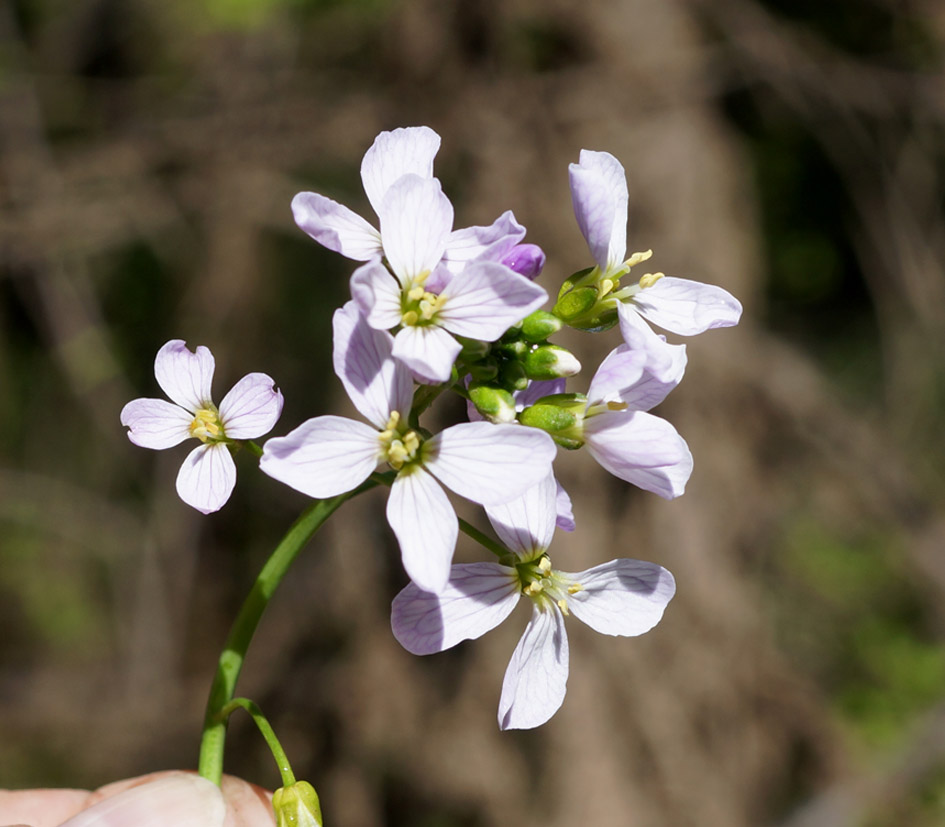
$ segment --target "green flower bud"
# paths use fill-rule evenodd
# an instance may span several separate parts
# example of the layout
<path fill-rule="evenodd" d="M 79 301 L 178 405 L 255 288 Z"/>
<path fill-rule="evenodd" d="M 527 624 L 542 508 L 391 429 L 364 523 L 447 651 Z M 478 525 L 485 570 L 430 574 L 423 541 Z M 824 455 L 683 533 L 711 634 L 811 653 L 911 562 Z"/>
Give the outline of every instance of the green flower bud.
<path fill-rule="evenodd" d="M 487 419 L 495 423 L 510 423 L 515 421 L 516 417 L 515 401 L 511 393 L 502 388 L 486 385 L 477 385 L 471 384 L 468 390 L 470 399 L 480 414 Z"/>
<path fill-rule="evenodd" d="M 473 362 L 478 361 L 485 357 L 489 352 L 491 348 L 490 343 L 464 337 L 455 337 L 462 346 L 459 358 L 466 362 Z"/>
<path fill-rule="evenodd" d="M 514 359 L 519 359 L 526 355 L 530 346 L 525 342 L 518 339 L 513 341 L 507 341 L 500 344 L 497 348 L 502 354 Z"/>
<path fill-rule="evenodd" d="M 596 287 L 589 286 L 585 287 L 579 287 L 561 296 L 553 308 L 553 314 L 570 325 L 576 320 L 585 315 L 595 306 L 598 296 Z"/>
<path fill-rule="evenodd" d="M 544 341 L 561 329 L 563 321 L 553 314 L 542 310 L 537 310 L 523 320 L 522 329 L 522 336 L 527 342 L 536 343 Z"/>
<path fill-rule="evenodd" d="M 582 394 L 572 393 L 570 394 L 556 394 L 543 397 L 535 404 L 524 409 L 519 415 L 519 421 L 525 425 L 542 429 L 551 435 L 556 443 L 567 449 L 575 449 L 583 446 L 583 421 L 588 399 Z"/>
<path fill-rule="evenodd" d="M 480 382 L 487 382 L 496 378 L 498 374 L 498 364 L 495 359 L 490 358 L 483 361 L 473 364 L 468 369 L 473 381 Z"/>
<path fill-rule="evenodd" d="M 322 816 L 318 796 L 312 785 L 305 781 L 299 781 L 294 784 L 276 790 L 272 799 L 272 804 L 276 818 L 277 827 L 322 827 Z"/>
<path fill-rule="evenodd" d="M 507 361 L 500 367 L 498 380 L 501 385 L 509 390 L 524 390 L 528 385 L 528 379 L 524 367 L 520 361 Z"/>
<path fill-rule="evenodd" d="M 567 350 L 556 345 L 547 344 L 539 346 L 528 353 L 523 361 L 525 372 L 530 380 L 548 380 L 565 377 L 573 376 L 579 372 L 581 368 L 579 361 Z"/>

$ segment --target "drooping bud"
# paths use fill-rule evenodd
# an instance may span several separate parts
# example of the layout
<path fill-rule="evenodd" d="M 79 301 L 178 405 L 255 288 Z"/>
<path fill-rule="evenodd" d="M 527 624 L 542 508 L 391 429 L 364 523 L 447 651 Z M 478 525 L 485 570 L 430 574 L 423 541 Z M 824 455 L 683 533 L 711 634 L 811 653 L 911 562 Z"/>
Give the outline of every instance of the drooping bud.
<path fill-rule="evenodd" d="M 580 362 L 567 350 L 556 345 L 547 344 L 539 346 L 528 353 L 523 361 L 525 372 L 530 380 L 548 380 L 572 376 L 580 372 L 581 368 Z"/>
<path fill-rule="evenodd" d="M 538 309 L 523 320 L 522 329 L 522 336 L 527 342 L 536 343 L 544 341 L 560 330 L 563 325 L 561 319 L 549 312 Z"/>
<path fill-rule="evenodd" d="M 548 395 L 540 399 L 535 404 L 524 409 L 519 415 L 519 421 L 525 425 L 542 429 L 551 435 L 555 442 L 567 449 L 575 449 L 583 446 L 583 421 L 588 399 L 582 394 L 574 393 Z"/>
<path fill-rule="evenodd" d="M 486 385 L 477 385 L 471 384 L 468 390 L 470 400 L 483 417 L 495 423 L 504 424 L 514 422 L 516 418 L 515 400 L 510 392 L 502 388 Z"/>
<path fill-rule="evenodd" d="M 542 271 L 546 258 L 544 252 L 535 244 L 526 243 L 514 246 L 500 262 L 506 266 L 529 279 L 534 280 Z"/>
<path fill-rule="evenodd" d="M 318 796 L 312 785 L 305 781 L 299 781 L 294 784 L 276 790 L 272 799 L 272 804 L 276 818 L 277 827 L 322 827 L 322 816 Z"/>

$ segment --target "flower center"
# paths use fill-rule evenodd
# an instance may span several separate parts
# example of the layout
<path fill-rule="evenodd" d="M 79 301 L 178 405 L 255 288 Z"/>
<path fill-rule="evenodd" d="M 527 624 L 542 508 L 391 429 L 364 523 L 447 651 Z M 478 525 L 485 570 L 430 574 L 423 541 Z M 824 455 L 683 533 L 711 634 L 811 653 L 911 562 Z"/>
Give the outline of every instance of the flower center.
<path fill-rule="evenodd" d="M 225 440 L 225 432 L 217 410 L 213 405 L 199 409 L 194 413 L 194 418 L 189 427 L 190 435 L 205 443 Z"/>
<path fill-rule="evenodd" d="M 401 414 L 397 411 L 392 411 L 384 431 L 379 432 L 379 439 L 381 447 L 381 458 L 387 462 L 393 470 L 398 471 L 406 465 L 412 463 L 417 459 L 421 443 L 421 439 L 417 432 L 403 427 L 401 421 Z"/>
<path fill-rule="evenodd" d="M 562 573 L 552 569 L 550 558 L 543 553 L 539 558 L 515 565 L 522 587 L 522 593 L 531 598 L 537 605 L 547 607 L 553 602 L 565 616 L 569 615 L 568 597 L 585 589 L 581 584 L 566 577 Z"/>
<path fill-rule="evenodd" d="M 403 291 L 401 300 L 402 310 L 402 324 L 406 326 L 425 326 L 433 322 L 435 316 L 442 307 L 444 300 L 438 295 L 424 289 L 424 284 L 429 276 L 429 272 L 425 272 L 413 280 L 412 286 Z"/>

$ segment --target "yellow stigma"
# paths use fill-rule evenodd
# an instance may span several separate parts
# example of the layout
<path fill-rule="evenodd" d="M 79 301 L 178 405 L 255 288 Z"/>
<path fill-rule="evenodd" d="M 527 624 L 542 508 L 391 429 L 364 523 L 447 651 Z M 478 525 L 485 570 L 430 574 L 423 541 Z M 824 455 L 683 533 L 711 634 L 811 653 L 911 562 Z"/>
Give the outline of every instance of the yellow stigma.
<path fill-rule="evenodd" d="M 648 273 L 642 276 L 639 281 L 640 287 L 644 289 L 653 286 L 659 279 L 663 278 L 665 274 L 661 272 L 656 273 Z"/>
<path fill-rule="evenodd" d="M 190 434 L 205 443 L 212 440 L 216 441 L 225 438 L 223 427 L 216 409 L 212 407 L 198 409 L 189 427 Z"/>
<path fill-rule="evenodd" d="M 625 266 L 631 268 L 636 265 L 651 258 L 654 252 L 651 249 L 646 251 L 633 253 L 625 262 Z"/>
<path fill-rule="evenodd" d="M 419 317 L 416 311 L 411 310 L 406 312 L 402 315 L 402 323 L 406 326 L 412 326 L 416 325 Z"/>

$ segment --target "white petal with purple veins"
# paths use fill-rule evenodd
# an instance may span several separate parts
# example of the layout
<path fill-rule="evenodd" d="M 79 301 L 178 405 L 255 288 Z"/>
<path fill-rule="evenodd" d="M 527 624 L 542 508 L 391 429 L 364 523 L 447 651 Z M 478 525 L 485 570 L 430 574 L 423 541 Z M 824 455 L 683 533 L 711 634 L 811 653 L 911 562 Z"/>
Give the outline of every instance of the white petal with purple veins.
<path fill-rule="evenodd" d="M 388 330 L 400 324 L 402 316 L 402 309 L 401 305 L 402 289 L 399 283 L 380 261 L 376 259 L 360 267 L 351 275 L 350 286 L 352 297 L 360 312 L 366 319 L 369 325 L 378 330 Z"/>
<path fill-rule="evenodd" d="M 168 397 L 174 402 L 193 413 L 211 403 L 211 386 L 214 370 L 214 359 L 209 349 L 203 346 L 198 346 L 195 353 L 190 351 L 183 340 L 171 340 L 161 347 L 155 359 L 155 375 L 159 385 Z"/>
<path fill-rule="evenodd" d="M 454 362 L 461 350 L 461 346 L 448 331 L 435 325 L 407 326 L 401 329 L 394 338 L 393 355 L 407 366 L 418 381 L 428 384 L 444 383 L 449 379 Z"/>
<path fill-rule="evenodd" d="M 450 572 L 450 564 L 455 548 L 458 531 L 457 517 L 445 493 L 436 480 L 421 467 L 416 466 L 398 474 L 393 484 L 386 511 L 388 521 L 399 542 L 404 567 L 409 577 L 421 590 L 437 593 L 446 586 Z"/>
<path fill-rule="evenodd" d="M 394 598 L 392 605 L 391 624 L 395 638 L 411 653 L 421 655 L 443 651 L 465 640 L 477 638 L 499 625 L 512 611 L 520 598 L 520 583 L 514 569 L 491 562 L 452 565 L 448 583 L 439 594 L 423 591 L 412 582 Z"/>
<path fill-rule="evenodd" d="M 127 403 L 122 410 L 120 416 L 121 424 L 129 428 L 127 433 L 129 440 L 138 446 L 153 449 L 162 449 L 174 446 L 191 436 L 189 428 L 194 416 L 179 406 L 165 400 L 141 398 Z"/>
<path fill-rule="evenodd" d="M 394 129 L 380 133 L 364 155 L 361 166 L 361 177 L 365 192 L 375 212 L 379 214 L 384 197 L 389 187 L 405 174 L 414 174 L 424 178 L 431 178 L 433 174 L 433 162 L 440 146 L 440 136 L 429 127 L 421 126 Z"/>
<path fill-rule="evenodd" d="M 542 610 L 535 606 L 529 623 L 513 654 L 504 677 L 498 712 L 498 720 L 501 730 L 534 728 L 548 721 L 562 704 L 565 696 L 569 669 L 569 654 L 568 641 L 562 615 L 556 607 L 546 607 Z"/>
<path fill-rule="evenodd" d="M 512 551 L 529 558 L 536 552 L 543 552 L 550 544 L 555 530 L 557 513 L 556 504 L 557 485 L 553 475 L 549 473 L 542 481 L 526 490 L 523 495 L 504 504 L 486 507 L 486 515 L 503 544 Z"/>
<path fill-rule="evenodd" d="M 442 258 L 453 221 L 453 208 L 437 179 L 408 174 L 397 180 L 386 192 L 379 214 L 385 257 L 403 287 L 410 286 L 416 277 L 432 271 Z"/>
<path fill-rule="evenodd" d="M 597 369 L 587 392 L 587 397 L 591 404 L 602 401 L 609 401 L 619 399 L 622 391 L 633 386 L 642 378 L 647 359 L 646 352 L 633 350 L 622 344 L 610 352 Z"/>
<path fill-rule="evenodd" d="M 482 505 L 499 505 L 520 496 L 529 488 L 539 483 L 549 473 L 556 451 L 554 443 L 544 431 L 515 425 L 496 425 L 486 422 L 463 423 L 449 427 L 426 442 L 423 447 L 426 467 L 446 486 L 460 495 Z"/>
<path fill-rule="evenodd" d="M 603 634 L 622 636 L 635 636 L 647 632 L 659 622 L 667 605 L 675 593 L 675 582 L 671 573 L 662 567 L 652 563 L 631 559 L 617 559 L 576 574 L 561 573 L 584 587 L 568 598 L 568 605 L 572 614 L 595 630 Z"/>
<path fill-rule="evenodd" d="M 506 211 L 490 226 L 473 226 L 454 231 L 449 235 L 444 260 L 453 272 L 460 272 L 468 261 L 481 258 L 487 260 L 498 262 L 525 236 L 525 227 L 518 222 L 511 211 Z"/>
<path fill-rule="evenodd" d="M 641 316 L 661 328 L 680 335 L 695 335 L 714 328 L 734 326 L 738 323 L 742 312 L 742 307 L 739 301 L 723 288 L 690 280 L 666 276 L 659 279 L 651 286 L 642 289 L 631 298 Z"/>
<path fill-rule="evenodd" d="M 360 313 L 356 303 L 351 301 L 335 311 L 333 318 L 333 362 L 335 373 L 341 380 L 350 398 L 360 412 L 380 430 L 386 429 L 392 410 L 406 416 L 412 404 L 413 385 L 409 370 L 392 358 L 393 338 L 388 332 L 373 329 Z"/>
<path fill-rule="evenodd" d="M 291 205 L 296 224 L 311 237 L 326 248 L 357 261 L 366 261 L 383 254 L 380 233 L 364 219 L 348 208 L 320 194 L 309 192 L 301 192 L 294 197 Z"/>
<path fill-rule="evenodd" d="M 576 526 L 573 513 L 571 500 L 567 492 L 560 483 L 556 480 L 556 527 L 564 531 L 571 532 L 575 530 Z"/>
<path fill-rule="evenodd" d="M 640 315 L 633 303 L 620 303 L 617 307 L 620 330 L 626 344 L 632 349 L 644 352 L 648 356 L 645 371 L 661 383 L 669 384 L 673 387 L 681 381 L 687 362 L 685 345 L 672 345 L 667 342 L 664 336 L 658 335 Z"/>
<path fill-rule="evenodd" d="M 224 443 L 200 445 L 188 454 L 181 467 L 176 480 L 176 488 L 180 497 L 184 502 L 205 514 L 219 510 L 230 497 L 236 481 L 236 467 L 228 448 Z"/>
<path fill-rule="evenodd" d="M 264 446 L 259 468 L 268 475 L 313 498 L 324 498 L 350 491 L 370 476 L 380 459 L 381 447 L 378 431 L 372 426 L 338 416 L 329 415 L 310 419 L 285 436 L 268 440 Z"/>
<path fill-rule="evenodd" d="M 269 432 L 279 419 L 283 406 L 283 396 L 276 386 L 273 379 L 264 373 L 251 373 L 239 380 L 220 403 L 219 412 L 226 436 L 233 439 L 253 439 Z"/>
<path fill-rule="evenodd" d="M 692 470 L 692 456 L 685 442 L 670 423 L 649 413 L 632 411 L 618 411 L 603 413 L 586 419 L 584 423 L 586 446 L 597 462 L 615 476 L 668 499 L 682 495 Z"/>
<path fill-rule="evenodd" d="M 580 163 L 569 165 L 569 177 L 573 208 L 581 231 L 597 264 L 605 273 L 623 264 L 626 251 L 626 238 L 628 193 L 624 168 L 610 153 L 581 150 Z"/>
<path fill-rule="evenodd" d="M 544 289 L 504 266 L 493 262 L 474 262 L 469 265 L 447 285 L 441 294 L 443 305 L 437 316 L 439 323 L 455 334 L 485 341 L 495 341 L 512 325 L 539 308 L 548 300 Z"/>

